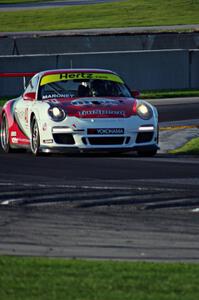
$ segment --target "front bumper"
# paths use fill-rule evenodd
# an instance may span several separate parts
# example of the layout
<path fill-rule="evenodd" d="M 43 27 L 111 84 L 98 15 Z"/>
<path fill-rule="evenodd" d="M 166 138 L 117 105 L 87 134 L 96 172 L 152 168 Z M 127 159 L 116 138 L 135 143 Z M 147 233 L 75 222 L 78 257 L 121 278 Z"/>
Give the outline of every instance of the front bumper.
<path fill-rule="evenodd" d="M 137 151 L 141 149 L 154 148 L 158 149 L 158 127 L 157 122 L 154 118 L 149 121 L 140 120 L 138 117 L 132 117 L 134 118 L 122 119 L 83 120 L 75 118 L 69 118 L 66 123 L 58 124 L 51 124 L 46 130 L 46 126 L 42 126 L 45 130 L 41 131 L 41 140 L 40 144 L 42 152 L 65 152 L 109 151 Z"/>
<path fill-rule="evenodd" d="M 154 145 L 135 146 L 130 148 L 125 147 L 127 148 L 120 147 L 122 148 L 116 147 L 118 148 L 96 148 L 98 147 L 92 148 L 87 148 L 81 149 L 77 147 L 49 147 L 43 146 L 40 148 L 40 152 L 45 153 L 101 153 L 110 152 L 114 153 L 121 152 L 129 152 L 134 151 L 136 152 L 141 150 L 144 151 L 154 151 L 159 149 L 159 146 L 156 144 L 152 144 Z"/>

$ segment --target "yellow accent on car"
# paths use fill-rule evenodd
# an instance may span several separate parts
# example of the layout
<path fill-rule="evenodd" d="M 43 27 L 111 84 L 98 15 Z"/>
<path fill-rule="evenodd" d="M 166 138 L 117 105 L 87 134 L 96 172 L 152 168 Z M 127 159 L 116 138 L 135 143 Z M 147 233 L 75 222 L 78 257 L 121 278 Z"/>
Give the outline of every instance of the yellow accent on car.
<path fill-rule="evenodd" d="M 122 79 L 118 76 L 114 74 L 104 73 L 88 73 L 80 72 L 76 73 L 73 72 L 69 73 L 62 73 L 56 74 L 44 75 L 42 79 L 41 78 L 40 86 L 42 86 L 46 84 L 60 81 L 69 80 L 76 80 L 74 79 L 87 80 L 91 79 L 108 80 L 113 81 L 119 83 L 124 83 Z"/>

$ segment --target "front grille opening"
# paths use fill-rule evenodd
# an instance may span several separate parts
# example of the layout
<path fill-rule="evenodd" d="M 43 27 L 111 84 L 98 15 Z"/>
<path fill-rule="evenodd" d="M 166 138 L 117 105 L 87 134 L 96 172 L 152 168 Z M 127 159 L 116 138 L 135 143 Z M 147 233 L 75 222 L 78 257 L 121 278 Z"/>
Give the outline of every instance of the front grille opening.
<path fill-rule="evenodd" d="M 122 145 L 124 142 L 124 137 L 91 137 L 89 138 L 88 139 L 90 144 L 93 145 Z"/>
<path fill-rule="evenodd" d="M 82 140 L 83 144 L 86 145 L 87 145 L 87 141 L 85 137 L 83 137 Z"/>
<path fill-rule="evenodd" d="M 137 134 L 136 143 L 143 143 L 150 142 L 152 140 L 154 133 L 155 132 L 140 132 Z"/>
<path fill-rule="evenodd" d="M 75 143 L 74 139 L 72 134 L 58 133 L 60 134 L 53 134 L 54 141 L 58 144 L 61 144 L 74 145 Z"/>
<path fill-rule="evenodd" d="M 130 137 L 126 137 L 125 145 L 126 143 L 127 145 L 130 141 Z"/>

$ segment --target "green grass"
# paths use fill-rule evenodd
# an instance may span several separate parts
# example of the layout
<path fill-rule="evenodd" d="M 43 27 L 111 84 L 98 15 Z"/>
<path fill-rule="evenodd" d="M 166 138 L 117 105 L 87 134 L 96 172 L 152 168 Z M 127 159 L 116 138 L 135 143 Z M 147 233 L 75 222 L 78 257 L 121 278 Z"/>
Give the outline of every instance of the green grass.
<path fill-rule="evenodd" d="M 181 147 L 171 151 L 169 153 L 173 154 L 194 155 L 199 155 L 199 138 L 195 138 L 191 140 L 187 143 Z"/>
<path fill-rule="evenodd" d="M 145 91 L 141 92 L 140 97 L 140 98 L 145 99 L 152 99 L 169 98 L 186 97 L 199 97 L 199 90 L 165 90 L 162 90 L 158 91 Z"/>
<path fill-rule="evenodd" d="M 0 100 L 0 107 L 7 101 L 5 100 Z"/>
<path fill-rule="evenodd" d="M 4 105 L 7 101 L 15 97 L 1 97 L 0 102 L 0 107 Z"/>
<path fill-rule="evenodd" d="M 59 259 L 37 258 L 5 257 L 0 256 L 0 300 L 19 300 L 23 299 L 30 300 L 36 299 L 51 300 L 61 300 L 65 299 L 70 300 L 158 300 L 198 300 L 199 290 L 198 280 L 199 276 L 199 264 L 161 263 L 125 262 L 101 261 L 65 260 Z"/>
<path fill-rule="evenodd" d="M 199 0 L 194 0 L 130 0 L 118 2 L 103 4 L 76 6 L 71 6 L 59 8 L 48 9 L 11 12 L 0 12 L 0 27 L 2 32 L 9 31 L 59 30 L 91 28 L 129 27 L 130 26 L 143 26 L 187 24 L 199 23 Z M 9 21 L 14 19 L 14 22 Z"/>

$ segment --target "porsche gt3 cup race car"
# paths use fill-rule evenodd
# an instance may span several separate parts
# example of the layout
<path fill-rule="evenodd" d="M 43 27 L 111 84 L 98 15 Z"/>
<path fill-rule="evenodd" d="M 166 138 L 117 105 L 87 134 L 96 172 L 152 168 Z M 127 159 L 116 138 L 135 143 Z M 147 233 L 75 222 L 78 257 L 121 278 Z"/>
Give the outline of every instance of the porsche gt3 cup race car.
<path fill-rule="evenodd" d="M 112 71 L 99 69 L 59 69 L 55 70 L 49 70 L 38 73 L 33 76 L 24 92 L 20 97 L 10 100 L 4 105 L 1 115 L 1 144 L 4 151 L 7 152 L 22 148 L 29 148 L 35 156 L 43 152 L 47 153 L 51 152 L 86 151 L 119 151 L 123 152 L 131 150 L 136 151 L 141 155 L 151 156 L 156 154 L 158 147 L 158 114 L 156 108 L 145 101 L 136 99 L 121 77 Z"/>

